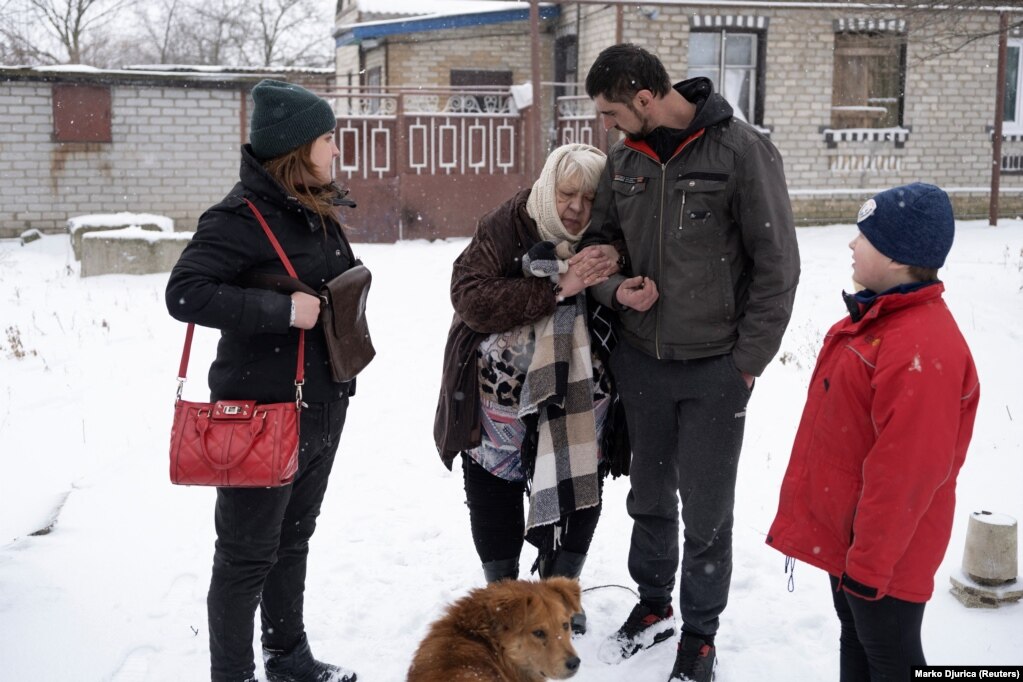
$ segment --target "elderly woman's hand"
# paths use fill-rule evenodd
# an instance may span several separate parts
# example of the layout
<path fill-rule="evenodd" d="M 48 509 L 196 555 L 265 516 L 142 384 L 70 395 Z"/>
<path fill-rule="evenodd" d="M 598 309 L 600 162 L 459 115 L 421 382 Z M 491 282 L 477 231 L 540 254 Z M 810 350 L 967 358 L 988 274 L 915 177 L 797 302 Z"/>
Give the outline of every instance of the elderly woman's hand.
<path fill-rule="evenodd" d="M 574 270 L 585 286 L 590 286 L 607 280 L 612 275 L 619 271 L 619 254 L 613 246 L 606 244 L 590 245 L 569 259 L 570 271 Z"/>

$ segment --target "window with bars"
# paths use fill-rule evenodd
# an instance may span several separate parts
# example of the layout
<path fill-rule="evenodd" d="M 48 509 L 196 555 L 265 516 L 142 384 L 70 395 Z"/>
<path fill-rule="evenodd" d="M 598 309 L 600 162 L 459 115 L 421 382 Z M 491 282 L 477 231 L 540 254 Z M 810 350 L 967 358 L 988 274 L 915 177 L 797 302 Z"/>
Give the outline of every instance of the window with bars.
<path fill-rule="evenodd" d="M 763 117 L 764 50 L 766 45 L 763 32 L 754 32 L 716 29 L 712 30 L 693 29 L 690 34 L 688 78 L 707 77 L 713 82 L 715 90 L 724 96 L 732 106 L 737 117 L 757 125 L 762 125 Z"/>
<path fill-rule="evenodd" d="M 889 32 L 837 32 L 835 36 L 831 127 L 837 129 L 862 128 L 888 128 L 901 127 L 903 122 L 905 71 L 905 35 Z"/>

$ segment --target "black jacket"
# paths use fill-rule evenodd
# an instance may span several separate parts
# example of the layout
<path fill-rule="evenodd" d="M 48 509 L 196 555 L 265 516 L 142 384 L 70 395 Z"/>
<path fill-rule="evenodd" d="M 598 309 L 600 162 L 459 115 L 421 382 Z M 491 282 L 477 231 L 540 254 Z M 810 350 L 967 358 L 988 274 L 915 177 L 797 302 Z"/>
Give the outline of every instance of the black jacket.
<path fill-rule="evenodd" d="M 781 155 L 762 133 L 733 117 L 729 103 L 711 90 L 708 79 L 696 78 L 674 86 L 682 96 L 698 105 L 693 123 L 684 131 L 657 129 L 642 141 L 624 140 L 613 144 L 595 196 L 591 225 L 581 243 L 625 241 L 629 269 L 592 288 L 596 300 L 617 310 L 621 340 L 658 359 L 681 360 L 731 354 L 738 369 L 758 377 L 777 352 L 791 313 L 800 270 L 798 250 Z M 623 309 L 613 297 L 624 278 L 638 274 L 653 278 L 660 297 L 649 311 Z"/>
<path fill-rule="evenodd" d="M 263 169 L 246 144 L 242 149 L 240 180 L 225 198 L 202 214 L 195 234 L 171 272 L 166 291 L 168 312 L 176 319 L 222 330 L 216 358 L 208 371 L 212 400 L 245 399 L 261 402 L 293 401 L 299 330 L 289 327 L 290 297 L 284 293 L 240 285 L 255 273 L 287 275 L 283 264 L 242 196 L 254 202 L 280 243 L 300 279 L 315 290 L 352 266 L 352 251 L 338 224 L 328 221 L 325 231 L 319 216 L 292 197 Z M 328 402 L 349 394 L 350 385 L 332 382 L 323 330 L 319 324 L 305 334 L 305 383 L 303 395 L 306 402 Z"/>

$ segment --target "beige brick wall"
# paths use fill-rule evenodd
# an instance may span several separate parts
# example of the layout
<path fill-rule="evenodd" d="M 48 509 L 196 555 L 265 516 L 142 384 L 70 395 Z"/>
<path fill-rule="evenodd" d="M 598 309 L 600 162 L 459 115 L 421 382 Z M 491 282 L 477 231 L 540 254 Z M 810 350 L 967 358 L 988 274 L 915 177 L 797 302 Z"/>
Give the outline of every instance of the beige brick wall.
<path fill-rule="evenodd" d="M 449 85 L 451 69 L 511 70 L 513 83 L 521 83 L 531 80 L 530 39 L 527 23 L 510 23 L 471 29 L 456 29 L 389 39 L 387 43 L 388 84 L 392 86 Z M 541 80 L 553 80 L 553 33 L 548 29 L 541 34 Z"/>
<path fill-rule="evenodd" d="M 173 218 L 178 229 L 193 229 L 201 211 L 224 196 L 237 179 L 240 140 L 240 91 L 174 87 L 112 86 L 112 143 L 53 143 L 51 85 L 45 82 L 7 81 L 0 84 L 0 237 L 12 237 L 32 228 L 50 232 L 65 230 L 67 218 L 84 214 L 128 211 L 161 214 Z"/>

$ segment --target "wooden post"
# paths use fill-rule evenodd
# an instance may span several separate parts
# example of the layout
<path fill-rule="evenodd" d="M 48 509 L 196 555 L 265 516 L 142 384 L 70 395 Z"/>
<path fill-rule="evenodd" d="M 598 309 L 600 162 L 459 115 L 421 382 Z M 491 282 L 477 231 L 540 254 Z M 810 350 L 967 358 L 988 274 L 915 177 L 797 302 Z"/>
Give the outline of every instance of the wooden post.
<path fill-rule="evenodd" d="M 1008 17 L 1007 12 L 1001 12 L 1000 17 L 996 93 L 996 105 L 992 153 L 992 168 L 989 210 L 989 225 L 994 226 L 998 225 L 1000 180 L 1002 160 L 1001 156 L 1006 88 Z"/>
<path fill-rule="evenodd" d="M 615 44 L 621 44 L 623 40 L 624 9 L 622 4 L 616 4 L 615 9 Z"/>
<path fill-rule="evenodd" d="M 544 160 L 543 147 L 543 136 L 541 110 L 542 97 L 541 92 L 540 46 L 539 25 L 539 0 L 530 0 L 531 69 L 532 89 L 532 105 L 530 111 L 530 122 L 532 142 L 531 147 L 531 179 L 538 178 L 542 169 Z"/>

